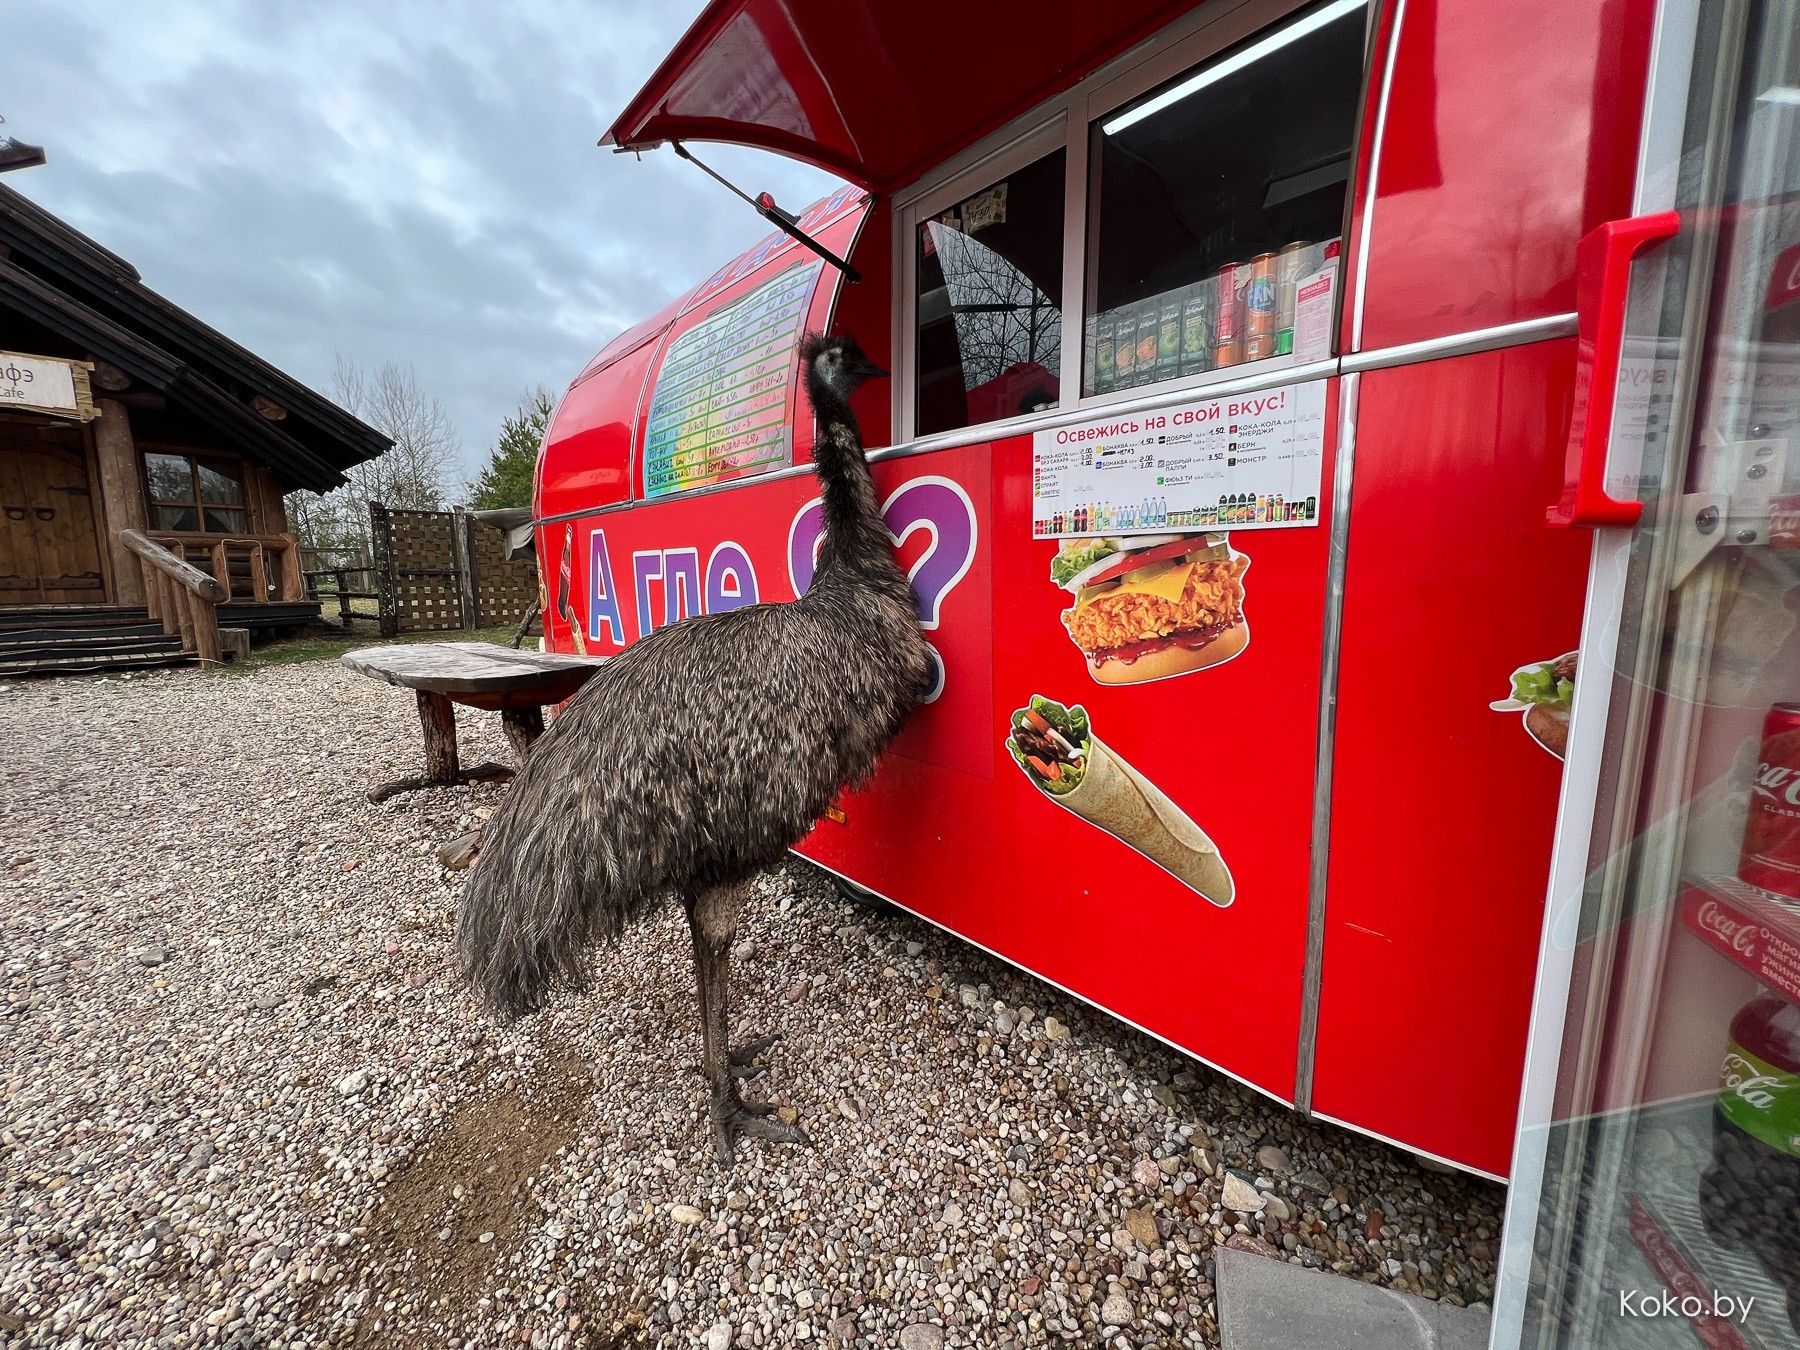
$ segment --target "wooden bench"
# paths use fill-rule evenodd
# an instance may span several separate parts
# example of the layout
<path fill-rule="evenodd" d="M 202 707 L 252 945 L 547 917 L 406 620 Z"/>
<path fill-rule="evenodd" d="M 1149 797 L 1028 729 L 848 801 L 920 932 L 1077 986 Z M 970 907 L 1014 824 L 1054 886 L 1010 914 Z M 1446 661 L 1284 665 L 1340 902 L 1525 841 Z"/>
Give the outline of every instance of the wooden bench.
<path fill-rule="evenodd" d="M 489 643 L 451 642 L 386 645 L 352 651 L 341 658 L 344 664 L 364 674 L 416 692 L 424 737 L 426 768 L 424 775 L 410 776 L 370 789 L 367 799 L 379 803 L 399 793 L 417 789 L 512 777 L 514 769 L 492 762 L 465 769 L 459 764 L 453 703 L 500 712 L 503 728 L 520 763 L 544 728 L 542 707 L 569 699 L 600 668 L 598 659 L 517 650 Z"/>

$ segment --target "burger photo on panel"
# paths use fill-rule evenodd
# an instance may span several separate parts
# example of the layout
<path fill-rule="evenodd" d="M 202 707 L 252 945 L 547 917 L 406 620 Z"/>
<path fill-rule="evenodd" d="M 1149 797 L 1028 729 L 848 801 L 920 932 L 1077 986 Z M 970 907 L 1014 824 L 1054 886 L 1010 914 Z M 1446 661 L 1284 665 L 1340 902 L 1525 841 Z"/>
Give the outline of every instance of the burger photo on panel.
<path fill-rule="evenodd" d="M 1243 611 L 1243 578 L 1250 559 L 1231 547 L 1227 534 L 1214 532 L 1064 540 L 1051 563 L 1051 580 L 1074 596 L 1074 604 L 1060 615 L 1070 637 L 1085 655 L 1091 677 L 1105 685 L 1149 682 L 1210 667 L 1233 658 L 1246 648 L 1250 634 Z"/>

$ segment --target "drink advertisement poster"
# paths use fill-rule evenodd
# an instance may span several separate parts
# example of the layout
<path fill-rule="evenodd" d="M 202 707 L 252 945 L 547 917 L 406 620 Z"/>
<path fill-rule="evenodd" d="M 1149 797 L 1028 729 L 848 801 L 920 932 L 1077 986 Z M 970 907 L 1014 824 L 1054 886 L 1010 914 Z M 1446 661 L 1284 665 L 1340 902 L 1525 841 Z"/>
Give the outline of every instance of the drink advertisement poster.
<path fill-rule="evenodd" d="M 1318 525 L 1325 442 L 1326 385 L 1314 382 L 1087 420 L 1034 433 L 1032 464 L 1032 536 L 1040 538 L 1158 532 L 1174 528 L 1274 528 Z"/>

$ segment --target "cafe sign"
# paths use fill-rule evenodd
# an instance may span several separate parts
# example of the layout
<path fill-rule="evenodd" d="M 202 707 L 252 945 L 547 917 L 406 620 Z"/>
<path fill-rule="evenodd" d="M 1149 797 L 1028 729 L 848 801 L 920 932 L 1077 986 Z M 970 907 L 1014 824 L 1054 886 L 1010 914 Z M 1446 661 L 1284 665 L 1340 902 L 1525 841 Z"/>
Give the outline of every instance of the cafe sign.
<path fill-rule="evenodd" d="M 99 415 L 93 404 L 89 381 L 90 363 L 0 351 L 0 410 L 30 411 L 66 417 L 85 422 Z"/>

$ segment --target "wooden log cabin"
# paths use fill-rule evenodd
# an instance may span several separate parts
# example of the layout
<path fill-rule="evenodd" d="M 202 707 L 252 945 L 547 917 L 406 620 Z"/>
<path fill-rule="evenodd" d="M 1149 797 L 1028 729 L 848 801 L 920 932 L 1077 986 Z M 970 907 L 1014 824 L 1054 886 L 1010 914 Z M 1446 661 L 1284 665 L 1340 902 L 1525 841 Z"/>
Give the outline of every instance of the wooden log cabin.
<path fill-rule="evenodd" d="M 343 484 L 345 470 L 390 448 L 388 438 L 150 289 L 129 263 L 8 187 L 0 186 L 0 674 L 189 659 L 211 663 L 246 634 L 291 629 L 319 618 L 319 603 L 306 597 L 297 542 L 287 521 L 283 494 L 300 488 L 323 492 Z"/>

